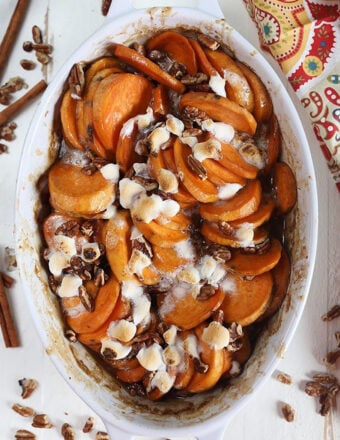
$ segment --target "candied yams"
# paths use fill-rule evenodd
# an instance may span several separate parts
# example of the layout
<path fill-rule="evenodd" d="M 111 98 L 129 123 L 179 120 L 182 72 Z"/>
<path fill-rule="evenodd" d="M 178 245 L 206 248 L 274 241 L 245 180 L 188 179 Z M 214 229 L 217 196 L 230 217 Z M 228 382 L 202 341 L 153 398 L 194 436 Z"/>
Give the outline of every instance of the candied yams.
<path fill-rule="evenodd" d="M 283 216 L 294 208 L 297 196 L 295 177 L 289 165 L 281 160 L 281 133 L 269 93 L 256 72 L 234 57 L 217 42 L 205 46 L 206 39 L 196 32 L 187 33 L 168 30 L 153 36 L 143 44 L 135 44 L 130 47 L 114 43 L 108 45 L 106 54 L 90 63 L 79 63 L 76 68 L 83 80 L 75 87 L 73 74 L 66 87 L 57 116 L 60 122 L 60 154 L 48 172 L 49 213 L 43 220 L 44 251 L 51 288 L 59 300 L 66 328 L 77 334 L 77 339 L 102 360 L 114 377 L 133 393 L 155 400 L 169 393 L 174 396 L 201 393 L 239 374 L 252 352 L 261 325 L 280 308 L 289 286 L 290 260 L 283 244 Z"/>

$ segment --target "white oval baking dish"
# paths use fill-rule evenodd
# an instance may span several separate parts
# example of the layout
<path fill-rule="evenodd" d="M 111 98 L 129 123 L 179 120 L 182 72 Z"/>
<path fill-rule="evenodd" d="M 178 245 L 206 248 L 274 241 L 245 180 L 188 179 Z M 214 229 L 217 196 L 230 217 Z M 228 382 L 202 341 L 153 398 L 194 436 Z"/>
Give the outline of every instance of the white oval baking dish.
<path fill-rule="evenodd" d="M 310 285 L 316 253 L 318 216 L 317 211 L 317 196 L 314 172 L 308 145 L 298 114 L 287 92 L 275 72 L 261 55 L 223 19 L 217 1 L 174 0 L 170 1 L 118 0 L 111 5 L 111 13 L 105 25 L 87 40 L 67 61 L 47 89 L 35 114 L 25 143 L 18 180 L 16 230 L 18 263 L 25 293 L 33 319 L 47 352 L 61 374 L 74 390 L 105 422 L 112 438 L 131 439 L 133 435 L 177 437 L 192 436 L 201 439 L 221 439 L 231 418 L 260 388 L 273 371 L 292 338 L 303 310 Z M 292 261 L 292 274 L 290 288 L 283 306 L 259 340 L 256 349 L 243 374 L 228 387 L 174 402 L 146 402 L 127 395 L 95 361 L 80 344 L 71 344 L 63 337 L 62 322 L 56 298 L 49 291 L 46 274 L 40 263 L 40 236 L 35 216 L 41 204 L 36 184 L 39 177 L 54 160 L 52 128 L 54 107 L 61 93 L 63 85 L 73 64 L 83 60 L 90 60 L 101 54 L 107 42 L 112 41 L 129 44 L 137 40 L 141 41 L 160 29 L 176 27 L 197 29 L 227 44 L 235 53 L 236 57 L 248 64 L 258 73 L 270 91 L 285 143 L 283 158 L 294 170 L 298 184 L 298 202 L 287 221 L 288 235 L 287 239 Z M 135 9 L 146 4 L 171 5 L 175 7 Z"/>

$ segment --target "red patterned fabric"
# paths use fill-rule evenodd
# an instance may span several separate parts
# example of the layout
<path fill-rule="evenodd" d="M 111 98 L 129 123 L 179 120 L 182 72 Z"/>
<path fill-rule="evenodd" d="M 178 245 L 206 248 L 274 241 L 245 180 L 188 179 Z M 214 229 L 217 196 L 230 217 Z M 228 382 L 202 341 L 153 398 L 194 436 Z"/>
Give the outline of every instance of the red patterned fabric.
<path fill-rule="evenodd" d="M 333 178 L 340 192 L 340 14 L 339 10 L 340 4 L 338 0 L 244 0 L 247 10 L 257 25 L 261 46 L 276 59 L 302 103 L 311 120 L 314 132 L 326 159 Z"/>

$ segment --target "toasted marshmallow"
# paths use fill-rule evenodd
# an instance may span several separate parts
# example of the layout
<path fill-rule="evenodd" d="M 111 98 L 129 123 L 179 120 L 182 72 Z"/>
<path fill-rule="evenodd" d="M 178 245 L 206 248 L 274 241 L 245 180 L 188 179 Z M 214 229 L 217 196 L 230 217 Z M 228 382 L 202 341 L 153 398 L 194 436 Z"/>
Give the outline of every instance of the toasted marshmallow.
<path fill-rule="evenodd" d="M 198 270 L 194 267 L 192 265 L 181 270 L 177 276 L 178 280 L 181 281 L 185 282 L 189 284 L 195 284 L 199 283 L 200 279 L 200 274 Z"/>
<path fill-rule="evenodd" d="M 203 331 L 202 336 L 202 340 L 208 344 L 211 348 L 219 350 L 224 348 L 228 346 L 230 338 L 228 329 L 221 324 L 213 320 Z"/>
<path fill-rule="evenodd" d="M 209 84 L 210 88 L 218 95 L 224 97 L 226 97 L 225 84 L 226 86 L 226 80 L 220 76 L 220 74 L 216 72 L 216 74 L 215 74 L 210 77 Z"/>
<path fill-rule="evenodd" d="M 58 245 L 58 248 L 65 254 L 69 256 L 73 256 L 73 255 L 77 254 L 75 239 L 71 237 L 69 237 L 65 235 L 55 235 L 55 237 L 54 238 Z"/>
<path fill-rule="evenodd" d="M 108 220 L 114 217 L 116 217 L 115 216 L 117 212 L 117 207 L 114 205 L 112 204 L 107 207 L 107 208 L 98 218 L 105 220 Z"/>
<path fill-rule="evenodd" d="M 139 250 L 135 248 L 132 251 L 130 259 L 128 263 L 128 268 L 131 273 L 134 273 L 138 275 L 142 275 L 143 270 L 151 264 L 151 259 L 145 254 Z"/>
<path fill-rule="evenodd" d="M 159 369 L 164 364 L 162 356 L 162 347 L 158 344 L 154 343 L 148 347 L 144 347 L 140 350 L 136 356 L 139 362 L 146 370 L 151 371 L 155 371 Z"/>
<path fill-rule="evenodd" d="M 229 142 L 234 138 L 235 132 L 235 131 L 232 125 L 226 123 L 220 122 L 215 122 L 211 119 L 207 119 L 202 122 L 201 127 L 202 129 L 211 133 L 219 140 L 225 142 Z"/>
<path fill-rule="evenodd" d="M 64 298 L 76 296 L 78 296 L 79 292 L 79 288 L 82 284 L 83 283 L 82 279 L 78 276 L 76 275 L 66 274 L 63 278 L 59 287 L 57 291 L 59 297 Z"/>
<path fill-rule="evenodd" d="M 186 136 L 184 137 L 180 137 L 180 141 L 185 144 L 191 147 L 191 148 L 195 147 L 193 146 L 198 143 L 198 138 L 195 136 Z"/>
<path fill-rule="evenodd" d="M 202 142 L 198 143 L 193 146 L 193 154 L 195 158 L 196 159 L 201 162 L 205 160 L 206 159 L 212 159 L 219 160 L 221 157 L 221 151 L 222 149 L 221 144 L 217 139 L 211 138 L 204 142 Z"/>
<path fill-rule="evenodd" d="M 121 292 L 122 296 L 126 298 L 126 299 L 133 300 L 137 298 L 142 295 L 143 295 L 143 287 L 138 283 L 134 281 L 123 281 L 122 283 Z"/>
<path fill-rule="evenodd" d="M 148 163 L 139 163 L 137 162 L 133 164 L 133 168 L 136 175 L 139 176 L 146 178 L 148 178 L 150 177 L 149 172 L 149 168 L 147 164 Z"/>
<path fill-rule="evenodd" d="M 114 340 L 109 337 L 108 337 L 101 339 L 101 351 L 100 349 L 101 354 L 105 356 L 105 352 L 106 350 L 110 352 L 111 357 L 116 360 L 123 359 L 131 352 L 131 346 L 127 346 L 122 344 L 118 341 Z"/>
<path fill-rule="evenodd" d="M 207 279 L 209 284 L 210 284 L 213 286 L 217 287 L 219 283 L 226 274 L 226 272 L 222 265 L 218 264 L 215 269 L 211 276 L 208 278 Z"/>
<path fill-rule="evenodd" d="M 157 180 L 159 184 L 159 189 L 165 192 L 170 193 L 177 193 L 178 191 L 178 182 L 177 178 L 173 172 L 169 170 L 163 169 L 161 169 L 157 177 Z"/>
<path fill-rule="evenodd" d="M 236 285 L 234 280 L 227 277 L 219 284 L 224 293 L 234 293 L 236 290 Z"/>
<path fill-rule="evenodd" d="M 217 262 L 212 256 L 206 255 L 200 260 L 199 270 L 201 277 L 202 278 L 207 279 L 211 277 L 216 269 L 217 265 Z"/>
<path fill-rule="evenodd" d="M 168 330 L 166 330 L 163 334 L 163 338 L 166 343 L 166 344 L 171 345 L 175 344 L 176 339 L 177 335 L 177 328 L 175 325 L 171 325 Z"/>
<path fill-rule="evenodd" d="M 157 388 L 163 393 L 167 393 L 170 390 L 173 385 L 175 380 L 175 376 L 170 376 L 170 374 L 165 371 L 157 371 L 152 378 L 150 384 L 150 389 Z"/>
<path fill-rule="evenodd" d="M 181 360 L 181 355 L 178 349 L 174 346 L 167 346 L 163 351 L 163 355 L 166 365 L 172 366 L 176 366 L 180 364 Z"/>
<path fill-rule="evenodd" d="M 164 200 L 159 196 L 155 194 L 150 195 L 152 196 L 144 196 L 139 198 L 131 209 L 132 214 L 136 219 L 145 223 L 149 223 L 156 218 L 161 214 L 162 214 L 168 217 L 172 217 L 178 213 L 180 208 L 178 203 L 173 200 Z"/>
<path fill-rule="evenodd" d="M 184 131 L 184 124 L 181 120 L 170 114 L 168 115 L 167 116 L 166 127 L 169 132 L 177 136 L 181 136 L 183 131 Z"/>
<path fill-rule="evenodd" d="M 143 295 L 137 297 L 132 300 L 132 316 L 133 322 L 137 325 L 143 322 L 148 322 L 150 318 L 150 313 L 151 303 L 147 296 L 143 294 Z"/>
<path fill-rule="evenodd" d="M 109 163 L 99 169 L 104 178 L 112 182 L 113 183 L 117 183 L 119 179 L 119 164 Z"/>
<path fill-rule="evenodd" d="M 218 195 L 219 199 L 223 200 L 227 200 L 235 196 L 235 195 L 242 187 L 243 186 L 237 183 L 227 183 L 218 187 Z"/>
<path fill-rule="evenodd" d="M 259 169 L 260 169 L 264 168 L 265 164 L 265 156 L 257 146 L 251 143 L 246 143 L 239 148 L 239 152 L 245 161 L 252 165 L 253 165 Z"/>
<path fill-rule="evenodd" d="M 122 207 L 127 209 L 131 208 L 135 201 L 142 195 L 146 193 L 144 187 L 138 183 L 132 180 L 127 178 L 123 178 L 119 183 L 120 203 Z"/>
<path fill-rule="evenodd" d="M 108 336 L 109 336 L 120 341 L 121 342 L 127 342 L 131 340 L 135 335 L 136 333 L 136 325 L 132 322 L 122 319 L 122 320 L 111 322 L 108 328 L 107 332 Z"/>
<path fill-rule="evenodd" d="M 155 117 L 154 119 L 153 109 L 150 107 L 148 107 L 145 114 L 142 114 L 135 117 L 135 118 L 137 121 L 138 129 L 141 130 L 142 130 L 150 126 L 153 121 L 154 123 Z"/>
<path fill-rule="evenodd" d="M 62 273 L 63 269 L 65 269 L 69 264 L 70 259 L 67 255 L 62 252 L 55 252 L 50 255 L 48 264 L 50 272 L 56 277 L 59 277 Z"/>
<path fill-rule="evenodd" d="M 191 334 L 184 339 L 183 344 L 184 350 L 190 355 L 194 358 L 199 358 L 198 347 L 197 339 L 195 335 Z"/>
<path fill-rule="evenodd" d="M 81 257 L 85 262 L 91 263 L 98 259 L 99 258 L 101 254 L 100 249 L 98 243 L 94 242 L 92 243 L 87 243 L 82 246 Z"/>
<path fill-rule="evenodd" d="M 253 225 L 249 223 L 243 223 L 239 228 L 235 229 L 235 235 L 242 247 L 253 247 L 254 245 L 253 238 L 254 240 L 254 232 Z"/>
<path fill-rule="evenodd" d="M 149 134 L 148 139 L 150 143 L 150 153 L 153 154 L 157 154 L 159 151 L 162 145 L 170 139 L 170 132 L 168 131 L 166 127 L 162 126 L 156 128 Z"/>

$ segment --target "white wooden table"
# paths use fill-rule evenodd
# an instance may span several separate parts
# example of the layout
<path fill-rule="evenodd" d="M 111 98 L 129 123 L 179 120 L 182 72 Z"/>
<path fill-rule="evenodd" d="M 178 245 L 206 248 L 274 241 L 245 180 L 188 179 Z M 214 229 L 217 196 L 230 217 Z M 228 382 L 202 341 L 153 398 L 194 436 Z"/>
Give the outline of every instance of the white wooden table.
<path fill-rule="evenodd" d="M 340 299 L 340 197 L 329 175 L 325 162 L 298 101 L 293 97 L 304 121 L 316 170 L 319 199 L 319 211 L 320 219 L 318 253 L 312 286 L 304 313 L 295 336 L 280 365 L 280 369 L 293 377 L 293 385 L 287 386 L 277 381 L 275 376 L 269 379 L 256 396 L 233 420 L 225 435 L 225 439 L 240 440 L 304 440 L 334 440 L 340 438 L 339 397 L 338 409 L 325 418 L 318 415 L 316 402 L 303 392 L 303 384 L 314 371 L 326 371 L 321 360 L 328 351 L 335 348 L 334 332 L 340 329 L 339 319 L 329 323 L 321 321 L 320 316 Z M 58 374 L 43 349 L 28 312 L 22 293 L 18 274 L 15 270 L 10 273 L 16 280 L 15 286 L 10 290 L 10 302 L 16 318 L 22 346 L 16 349 L 5 349 L 0 337 L 0 440 L 13 439 L 17 428 L 31 429 L 29 422 L 11 410 L 11 405 L 16 402 L 27 403 L 38 411 L 48 414 L 55 427 L 50 430 L 32 429 L 40 439 L 52 440 L 61 438 L 60 429 L 62 423 L 68 422 L 75 428 L 78 438 L 94 439 L 96 431 L 104 428 L 102 422 L 73 392 Z M 34 71 L 24 71 L 19 64 L 20 59 L 30 57 L 22 49 L 23 40 L 31 40 L 31 28 L 33 24 L 40 26 L 48 37 L 48 41 L 54 46 L 53 61 L 48 67 L 45 78 L 49 81 L 56 73 L 64 61 L 80 43 L 105 21 L 100 10 L 101 0 L 33 0 L 20 32 L 3 79 L 18 75 L 24 77 L 30 87 L 43 77 L 39 64 Z M 15 141 L 8 143 L 9 153 L 0 156 L 0 268 L 5 266 L 5 247 L 15 248 L 14 228 L 16 176 L 26 133 L 38 99 L 15 119 L 18 125 Z M 221 7 L 230 24 L 259 49 L 256 28 L 249 18 L 241 0 L 221 0 Z M 21 401 L 18 380 L 25 377 L 38 379 L 39 387 L 29 401 Z M 0 39 L 2 37 L 17 0 L 0 0 Z M 296 409 L 296 421 L 288 424 L 282 417 L 279 410 L 281 401 L 290 403 Z M 92 434 L 82 434 L 81 429 L 86 418 L 92 414 L 96 420 L 96 430 Z M 268 60 L 286 83 L 274 61 L 267 56 Z"/>

